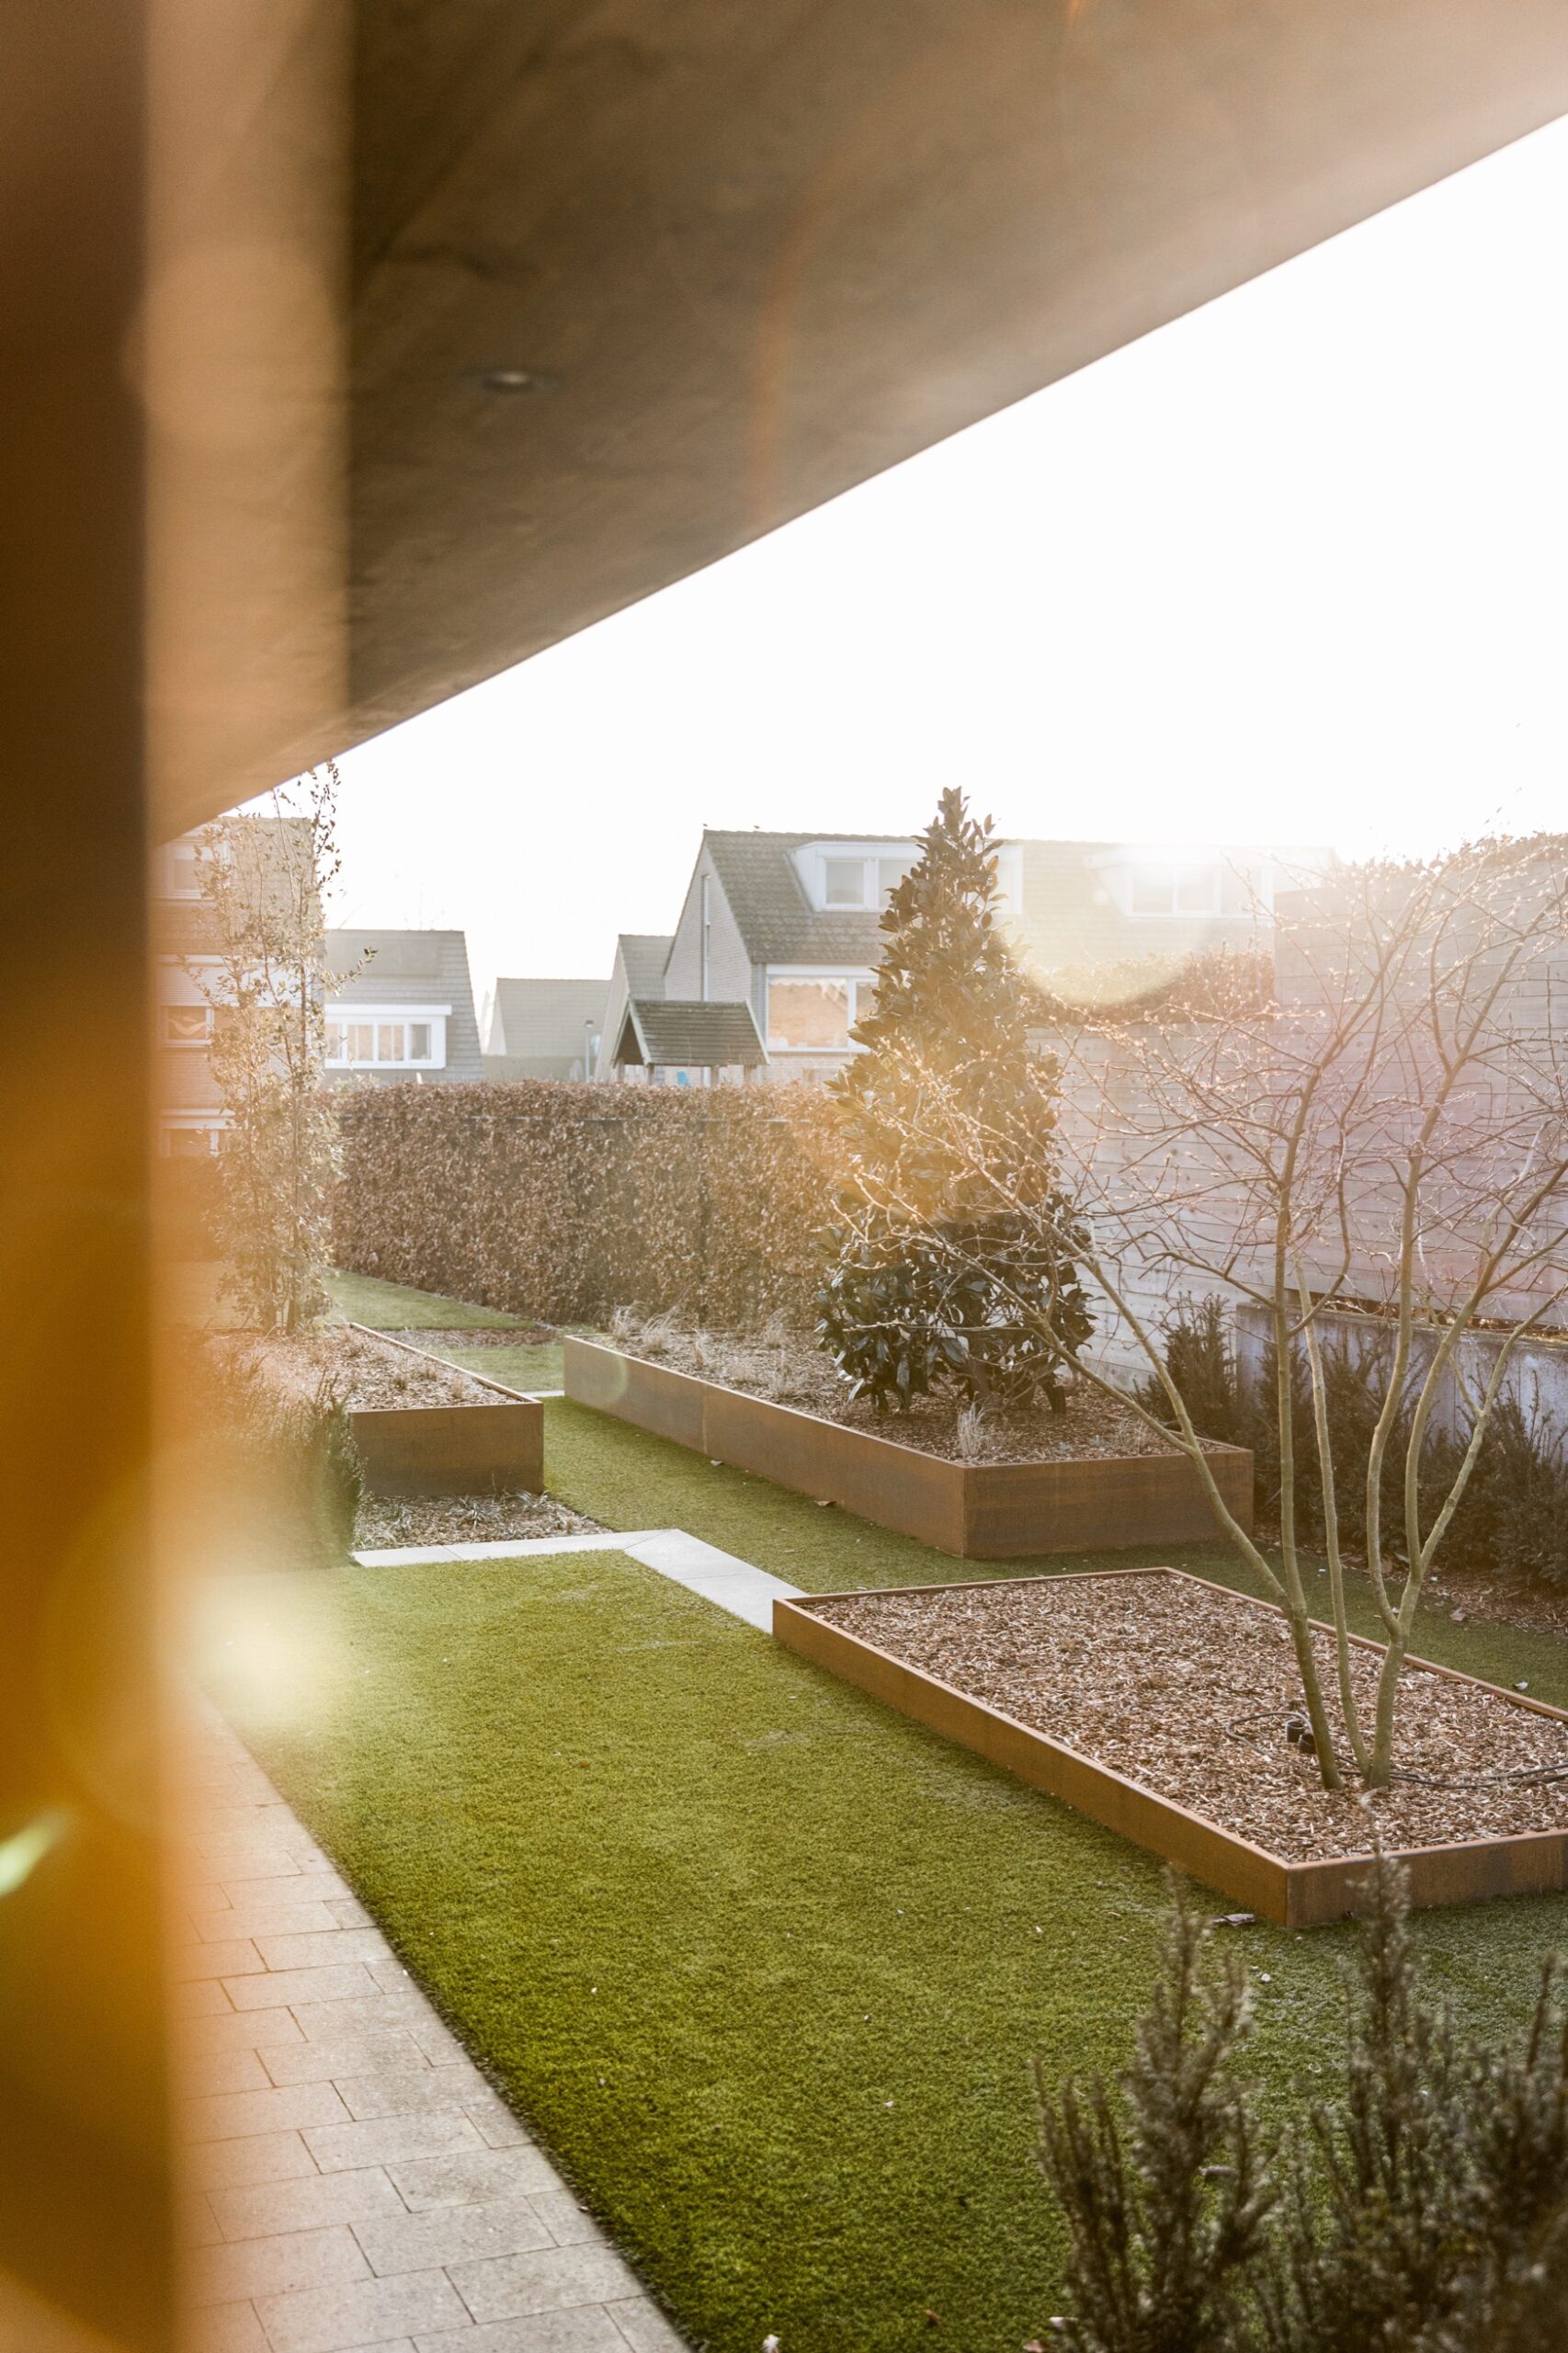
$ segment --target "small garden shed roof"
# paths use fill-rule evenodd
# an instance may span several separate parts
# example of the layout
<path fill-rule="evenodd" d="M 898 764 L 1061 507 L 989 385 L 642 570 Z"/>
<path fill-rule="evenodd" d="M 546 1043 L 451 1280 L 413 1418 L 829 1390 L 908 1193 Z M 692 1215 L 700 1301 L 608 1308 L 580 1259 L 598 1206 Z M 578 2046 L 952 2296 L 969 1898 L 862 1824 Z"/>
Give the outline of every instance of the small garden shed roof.
<path fill-rule="evenodd" d="M 612 1059 L 619 1064 L 704 1068 L 756 1067 L 767 1063 L 767 1056 L 749 1005 L 744 1002 L 708 1002 L 632 998 L 629 1002 Z"/>

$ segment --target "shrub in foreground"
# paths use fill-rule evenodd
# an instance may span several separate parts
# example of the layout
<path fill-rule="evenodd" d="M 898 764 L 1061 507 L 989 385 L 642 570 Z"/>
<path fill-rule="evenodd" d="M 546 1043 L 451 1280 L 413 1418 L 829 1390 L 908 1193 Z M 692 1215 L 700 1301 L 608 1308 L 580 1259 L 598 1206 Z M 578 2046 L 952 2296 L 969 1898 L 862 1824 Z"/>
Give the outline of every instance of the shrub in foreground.
<path fill-rule="evenodd" d="M 1547 1963 L 1529 2028 L 1512 2048 L 1466 2039 L 1421 1984 L 1400 1872 L 1379 1862 L 1350 1990 L 1341 2085 L 1286 2133 L 1264 2130 L 1244 2062 L 1251 2011 L 1240 1957 L 1219 1958 L 1186 1900 L 1175 1900 L 1159 1980 L 1128 2069 L 1113 2083 L 1072 2084 L 1041 2103 L 1040 2159 L 1069 2225 L 1068 2311 L 1050 2322 L 1050 2338 L 1076 2353 L 1544 2353 L 1560 2345 L 1568 2279 L 1568 2042 L 1555 1961 Z"/>

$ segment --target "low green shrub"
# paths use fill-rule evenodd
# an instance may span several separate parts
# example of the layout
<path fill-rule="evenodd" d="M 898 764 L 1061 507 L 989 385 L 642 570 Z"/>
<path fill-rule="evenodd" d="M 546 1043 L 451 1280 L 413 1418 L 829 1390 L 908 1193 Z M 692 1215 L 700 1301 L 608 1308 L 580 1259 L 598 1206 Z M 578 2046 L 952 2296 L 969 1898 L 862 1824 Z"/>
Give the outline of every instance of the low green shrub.
<path fill-rule="evenodd" d="M 1051 2338 L 1074 2353 L 1545 2353 L 1559 2345 L 1568 2279 L 1568 2035 L 1555 1961 L 1547 1963 L 1530 2027 L 1514 2048 L 1465 2039 L 1421 1984 L 1400 1873 L 1379 1863 L 1350 1991 L 1341 2085 L 1285 2132 L 1265 2131 L 1244 2064 L 1251 2013 L 1245 1971 L 1233 1952 L 1221 1963 L 1187 1902 L 1175 1900 L 1160 1978 L 1126 2071 L 1041 2097 L 1040 2160 L 1069 2225 L 1068 2312 L 1050 2322 Z"/>
<path fill-rule="evenodd" d="M 1438 1557 L 1447 1567 L 1503 1574 L 1568 1590 L 1568 1446 L 1551 1415 L 1507 1395 L 1494 1409 L 1469 1483 L 1443 1539 Z M 1266 1347 L 1257 1381 L 1249 1382 L 1233 1347 L 1223 1304 L 1213 1297 L 1180 1304 L 1166 1325 L 1163 1353 L 1166 1367 L 1201 1435 L 1250 1448 L 1256 1459 L 1257 1511 L 1265 1525 L 1277 1522 L 1279 1493 L 1279 1430 L 1275 1399 L 1277 1358 L 1272 1343 Z M 1326 1404 L 1341 1541 L 1351 1554 L 1365 1546 L 1366 1473 L 1373 1431 L 1388 1387 L 1392 1336 L 1376 1330 L 1324 1350 Z M 1324 1532 L 1316 1431 L 1305 1361 L 1298 1358 L 1291 1368 L 1291 1410 L 1299 1533 L 1309 1542 L 1321 1542 Z M 1427 1433 L 1420 1466 L 1420 1506 L 1427 1527 L 1450 1486 L 1468 1438 L 1434 1428 Z M 1381 1505 L 1387 1535 L 1404 1529 L 1403 1469 L 1411 1408 L 1406 1404 L 1398 1416 L 1385 1460 Z M 1139 1401 L 1161 1419 L 1173 1419 L 1164 1387 L 1151 1375 L 1138 1389 Z"/>
<path fill-rule="evenodd" d="M 192 1406 L 198 1443 L 209 1467 L 208 1508 L 223 1530 L 218 1540 L 228 1566 L 293 1568 L 340 1563 L 351 1550 L 363 1488 L 362 1471 L 347 1413 L 324 1386 L 311 1399 L 282 1395 L 244 1350 L 206 1347 L 193 1371 Z"/>

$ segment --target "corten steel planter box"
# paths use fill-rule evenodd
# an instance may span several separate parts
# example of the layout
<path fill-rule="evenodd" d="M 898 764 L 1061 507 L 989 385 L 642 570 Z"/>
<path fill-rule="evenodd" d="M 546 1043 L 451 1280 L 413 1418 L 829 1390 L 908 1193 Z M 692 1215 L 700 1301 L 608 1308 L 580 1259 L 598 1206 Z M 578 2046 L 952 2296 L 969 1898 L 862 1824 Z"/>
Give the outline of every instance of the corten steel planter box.
<path fill-rule="evenodd" d="M 1304 1928 L 1335 1920 L 1360 1907 L 1370 1854 L 1305 1862 L 1287 1860 L 838 1627 L 814 1614 L 825 1603 L 861 1597 L 839 1593 L 774 1601 L 773 1632 L 781 1643 L 915 1721 L 954 1740 L 1160 1857 L 1246 1908 L 1290 1928 Z M 1568 1884 L 1568 1830 L 1501 1836 L 1395 1851 L 1408 1873 L 1412 1903 L 1423 1907 L 1506 1895 L 1562 1891 Z M 1224 1594 L 1238 1606 L 1277 1611 L 1274 1606 L 1169 1568 L 1162 1573 Z M 1568 1726 L 1568 1712 L 1501 1690 L 1507 1703 Z M 1467 1684 L 1482 1680 L 1413 1656 L 1410 1668 Z M 915 1594 L 959 1590 L 954 1586 L 897 1589 Z M 1111 1570 L 1086 1574 L 1109 1577 L 1161 1572 Z M 1353 1635 L 1357 1646 L 1378 1650 L 1377 1643 Z"/>
<path fill-rule="evenodd" d="M 567 1336 L 563 1347 L 566 1397 L 815 1498 L 835 1502 L 858 1516 L 963 1558 L 997 1560 L 1210 1539 L 1216 1534 L 1215 1518 L 1195 1466 L 1179 1454 L 1093 1458 L 1030 1463 L 963 1463 L 640 1359 L 601 1344 Z M 1246 1449 L 1224 1447 L 1213 1452 L 1214 1473 L 1227 1505 L 1244 1528 L 1253 1524 L 1253 1458 Z"/>
<path fill-rule="evenodd" d="M 359 1454 L 367 1490 L 376 1495 L 413 1499 L 524 1488 L 536 1493 L 543 1486 L 543 1409 L 540 1402 L 476 1374 L 464 1375 L 494 1393 L 494 1404 L 350 1410 L 347 1420 Z M 384 1334 L 366 1335 L 421 1359 L 446 1363 Z"/>

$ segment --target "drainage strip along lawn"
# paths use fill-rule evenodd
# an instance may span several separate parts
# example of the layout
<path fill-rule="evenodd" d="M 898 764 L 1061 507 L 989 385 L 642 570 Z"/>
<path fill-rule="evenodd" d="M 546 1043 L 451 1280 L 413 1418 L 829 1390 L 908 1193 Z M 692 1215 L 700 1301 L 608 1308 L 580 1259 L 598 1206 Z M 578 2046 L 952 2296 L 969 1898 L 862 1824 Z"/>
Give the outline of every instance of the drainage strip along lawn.
<path fill-rule="evenodd" d="M 697 2347 L 750 2353 L 773 2331 L 789 2353 L 876 2353 L 944 2343 L 965 2353 L 1014 2353 L 1058 2308 L 1062 2235 L 1032 2162 L 1031 2053 L 1051 2075 L 1119 2062 L 1147 1994 L 1164 1888 L 1149 1857 L 781 1651 L 765 1637 L 620 1554 L 579 1555 L 236 1579 L 222 1589 L 215 1694 L 470 2048 L 522 2113 Z M 1302 1938 L 1262 1927 L 1241 1932 L 1259 1971 L 1257 2059 L 1277 2106 L 1335 2072 L 1341 2029 L 1338 1928 Z M 1423 1915 L 1417 1936 L 1462 2016 L 1498 2029 L 1528 2012 L 1540 1953 L 1568 1937 L 1568 1901 L 1545 1897 Z"/>

